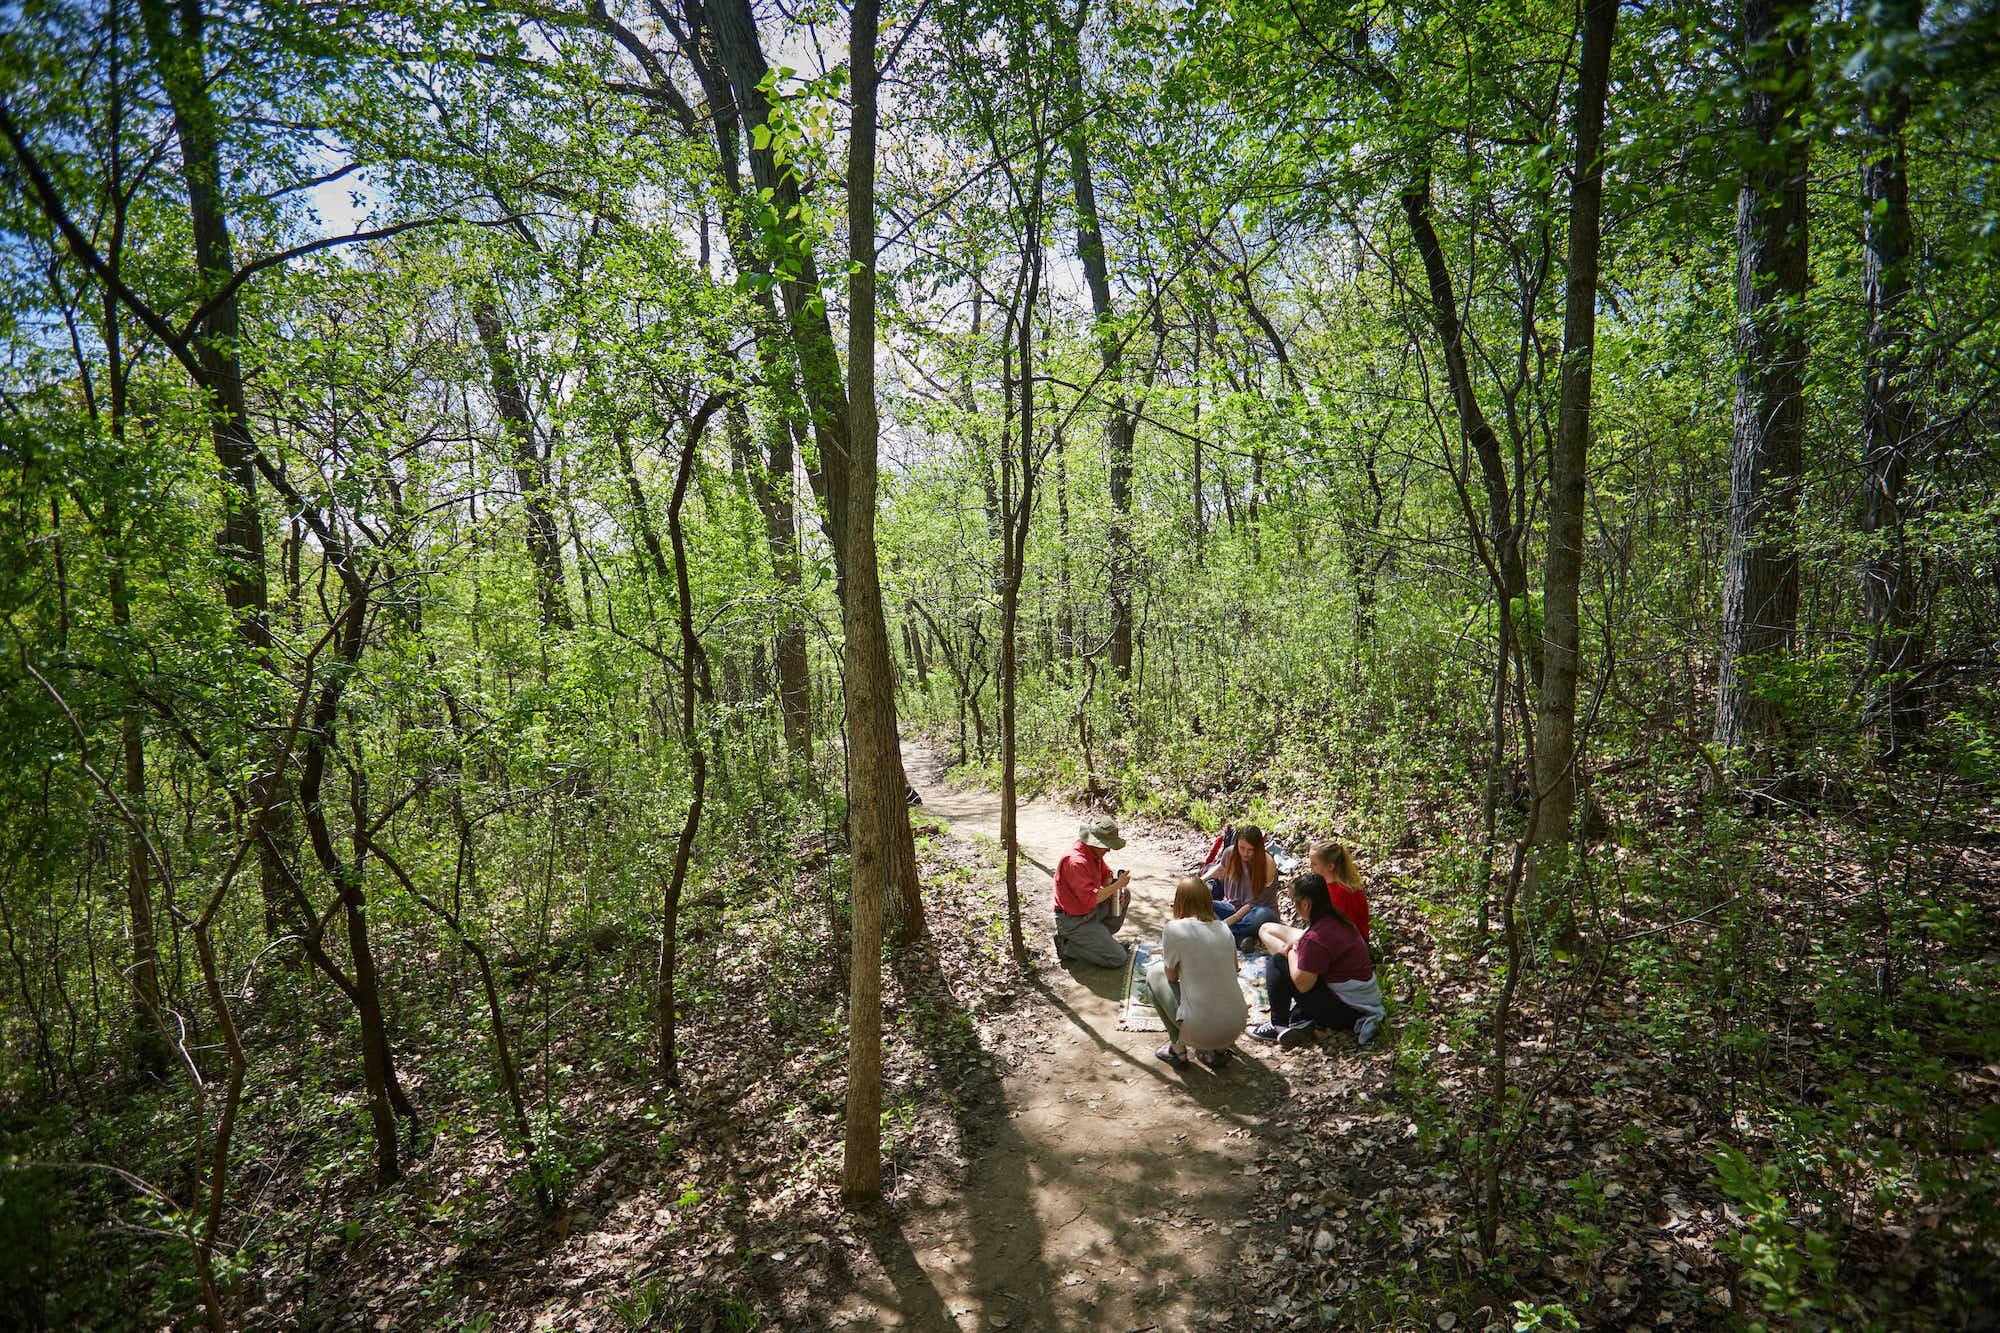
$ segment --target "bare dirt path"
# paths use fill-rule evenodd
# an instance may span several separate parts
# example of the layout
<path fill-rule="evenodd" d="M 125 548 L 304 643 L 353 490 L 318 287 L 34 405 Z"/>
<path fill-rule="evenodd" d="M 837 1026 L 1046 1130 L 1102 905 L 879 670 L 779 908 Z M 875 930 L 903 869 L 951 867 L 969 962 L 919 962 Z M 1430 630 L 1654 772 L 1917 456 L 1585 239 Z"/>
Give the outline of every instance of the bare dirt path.
<path fill-rule="evenodd" d="M 1058 963 L 1049 944 L 1052 867 L 1076 841 L 1077 814 L 1046 802 L 1029 802 L 1019 812 L 1024 917 L 1040 964 L 1024 998 L 989 1042 L 1005 1109 L 972 1165 L 964 1190 L 905 1211 L 900 1234 L 877 1234 L 873 1246 L 893 1289 L 859 1293 L 846 1312 L 850 1327 L 1064 1333 L 1086 1330 L 1183 1330 L 1221 1317 L 1241 1234 L 1247 1231 L 1266 1113 L 1289 1093 L 1276 1053 L 1244 1039 L 1240 1057 L 1221 1075 L 1199 1066 L 1176 1074 L 1152 1054 L 1164 1035 L 1117 1029 L 1122 972 Z M 989 790 L 945 788 L 937 756 L 919 745 L 905 744 L 905 766 L 924 797 L 924 812 L 947 823 L 949 834 L 998 852 L 999 797 Z M 1128 836 L 1127 847 L 1110 859 L 1133 873 L 1133 900 L 1122 940 L 1157 939 L 1188 853 L 1143 836 Z"/>

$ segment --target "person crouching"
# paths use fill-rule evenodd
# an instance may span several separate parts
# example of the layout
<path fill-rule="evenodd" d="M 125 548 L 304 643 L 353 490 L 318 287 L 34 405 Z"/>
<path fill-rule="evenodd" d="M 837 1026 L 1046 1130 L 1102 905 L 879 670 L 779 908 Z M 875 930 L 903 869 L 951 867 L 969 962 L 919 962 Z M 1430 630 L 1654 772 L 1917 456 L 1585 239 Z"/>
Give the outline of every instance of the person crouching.
<path fill-rule="evenodd" d="M 1177 882 L 1172 919 L 1163 928 L 1160 953 L 1151 961 L 1146 978 L 1156 1011 L 1166 1026 L 1169 1040 L 1154 1054 L 1173 1068 L 1184 1071 L 1189 1065 L 1188 1052 L 1191 1047 L 1206 1066 L 1218 1070 L 1224 1068 L 1247 1021 L 1248 1007 L 1237 979 L 1236 945 L 1228 926 L 1217 919 L 1208 886 L 1201 879 L 1190 877 Z"/>
<path fill-rule="evenodd" d="M 1112 871 L 1105 859 L 1105 851 L 1120 849 L 1126 844 L 1111 816 L 1101 816 L 1080 825 L 1077 845 L 1059 861 L 1054 878 L 1055 947 L 1059 958 L 1109 968 L 1123 967 L 1128 959 L 1127 947 L 1114 937 L 1122 926 L 1129 901 L 1129 873 Z"/>

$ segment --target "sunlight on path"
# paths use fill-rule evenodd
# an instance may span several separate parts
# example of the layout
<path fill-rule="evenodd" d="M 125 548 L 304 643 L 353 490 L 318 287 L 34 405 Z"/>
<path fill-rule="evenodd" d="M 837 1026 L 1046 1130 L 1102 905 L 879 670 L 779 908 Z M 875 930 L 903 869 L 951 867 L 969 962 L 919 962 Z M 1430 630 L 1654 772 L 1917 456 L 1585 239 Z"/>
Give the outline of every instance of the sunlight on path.
<path fill-rule="evenodd" d="M 918 1213 L 883 1258 L 896 1290 L 878 1294 L 881 1308 L 851 1310 L 854 1328 L 1066 1330 L 1190 1328 L 1205 1314 L 1202 1292 L 1213 1281 L 1228 1285 L 1238 1229 L 1254 1190 L 1250 1170 L 1264 1111 L 1285 1095 L 1285 1080 L 1253 1049 L 1221 1076 L 1200 1068 L 1176 1075 L 1152 1056 L 1163 1034 L 1119 1031 L 1116 1024 L 1122 973 L 1057 964 L 1049 947 L 1050 866 L 1075 843 L 1076 814 L 1038 801 L 1020 808 L 1023 914 L 1041 966 L 1026 1003 L 1013 1014 L 1019 1040 L 1006 1044 L 1006 1120 L 974 1164 L 965 1194 Z M 938 761 L 928 750 L 906 743 L 904 761 L 930 815 L 946 822 L 953 835 L 998 852 L 999 796 L 986 790 L 947 791 L 937 779 Z M 1182 862 L 1169 849 L 1131 835 L 1112 863 L 1133 871 L 1134 897 L 1123 940 L 1157 939 Z"/>

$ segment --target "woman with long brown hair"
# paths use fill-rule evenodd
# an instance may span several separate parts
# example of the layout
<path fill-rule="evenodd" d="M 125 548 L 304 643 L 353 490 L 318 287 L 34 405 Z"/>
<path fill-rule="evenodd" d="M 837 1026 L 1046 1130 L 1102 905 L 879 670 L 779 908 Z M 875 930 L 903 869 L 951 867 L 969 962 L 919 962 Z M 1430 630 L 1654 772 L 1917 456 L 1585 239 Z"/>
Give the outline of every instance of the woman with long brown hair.
<path fill-rule="evenodd" d="M 1277 892 L 1278 868 L 1266 847 L 1264 832 L 1256 825 L 1246 824 L 1236 829 L 1233 842 L 1222 851 L 1218 859 L 1200 874 L 1211 890 L 1215 914 L 1229 929 L 1239 948 L 1247 949 L 1256 943 L 1260 926 L 1279 921 Z"/>

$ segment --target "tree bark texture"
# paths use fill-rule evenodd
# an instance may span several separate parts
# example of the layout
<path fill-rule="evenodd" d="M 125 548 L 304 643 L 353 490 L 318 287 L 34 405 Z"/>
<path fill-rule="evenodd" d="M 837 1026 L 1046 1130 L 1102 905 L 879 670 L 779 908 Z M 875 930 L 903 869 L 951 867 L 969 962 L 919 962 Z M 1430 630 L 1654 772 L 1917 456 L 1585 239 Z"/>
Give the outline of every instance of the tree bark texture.
<path fill-rule="evenodd" d="M 1574 728 L 1581 637 L 1579 607 L 1600 241 L 1603 164 L 1601 145 L 1611 54 L 1619 0 L 1586 0 L 1572 122 L 1577 157 L 1570 199 L 1564 335 L 1556 438 L 1551 458 L 1547 547 L 1543 585 L 1544 657 L 1536 734 L 1536 781 L 1542 795 L 1532 840 L 1546 848 L 1564 844 L 1575 803 Z"/>
<path fill-rule="evenodd" d="M 1777 739 L 1782 725 L 1776 702 L 1757 688 L 1758 664 L 1774 662 L 1789 647 L 1795 629 L 1799 575 L 1793 528 L 1802 470 L 1804 418 L 1803 383 L 1806 342 L 1801 322 L 1807 272 L 1806 145 L 1799 126 L 1803 96 L 1795 81 L 1808 58 L 1805 0 L 1745 0 L 1744 20 L 1748 98 L 1745 176 L 1737 207 L 1737 359 L 1729 518 L 1729 553 L 1723 588 L 1721 673 L 1715 739 L 1729 749 Z"/>
<path fill-rule="evenodd" d="M 1095 193 L 1081 78 L 1080 31 L 1063 27 L 1067 37 L 1065 63 L 1071 127 L 1066 137 L 1078 229 L 1077 253 L 1090 290 L 1104 384 L 1110 398 L 1105 415 L 1109 491 L 1112 504 L 1110 594 L 1112 623 L 1109 642 L 1112 669 L 1120 681 L 1130 681 L 1133 661 L 1133 591 L 1132 496 L 1134 420 L 1122 390 L 1122 343 L 1115 330 L 1107 263 Z"/>
<path fill-rule="evenodd" d="M 849 544 L 846 579 L 842 590 L 849 750 L 849 815 L 851 832 L 852 902 L 848 1081 L 841 1195 L 850 1206 L 865 1205 L 880 1197 L 881 1027 L 881 957 L 883 900 L 892 872 L 893 810 L 903 811 L 902 774 L 895 732 L 893 678 L 879 588 L 874 532 L 878 426 L 875 399 L 875 190 L 877 0 L 857 0 L 851 10 L 850 64 L 852 73 L 853 109 L 847 177 L 850 256 L 849 299 L 849 439 L 854 446 L 841 496 L 848 503 L 842 527 Z"/>
<path fill-rule="evenodd" d="M 474 324 L 488 360 L 498 416 L 511 445 L 511 463 L 525 511 L 527 551 L 534 571 L 536 596 L 542 628 L 567 631 L 574 627 L 566 597 L 560 535 L 549 496 L 546 463 L 536 446 L 529 400 L 508 342 L 500 311 L 490 296 L 480 293 L 470 303 Z"/>
<path fill-rule="evenodd" d="M 1399 196 L 1425 271 L 1431 303 L 1431 320 L 1437 330 L 1459 425 L 1480 466 L 1488 503 L 1488 534 L 1504 584 L 1499 594 L 1509 601 L 1525 597 L 1526 578 L 1519 534 L 1512 513 L 1509 482 L 1498 438 L 1478 402 L 1465 350 L 1461 323 L 1445 256 L 1431 219 L 1431 179 L 1427 164 L 1413 183 Z"/>
<path fill-rule="evenodd" d="M 192 341 L 208 412 L 211 441 L 221 477 L 222 525 L 215 541 L 223 556 L 223 594 L 238 635 L 260 659 L 267 658 L 271 648 L 264 534 L 256 487 L 256 448 L 250 428 L 240 352 L 241 325 L 238 298 L 232 293 L 215 300 Z M 219 117 L 209 92 L 205 16 L 199 0 L 141 0 L 140 15 L 152 58 L 166 92 L 180 149 L 200 297 L 222 290 L 235 274 L 219 144 Z M 290 798 L 281 772 L 252 794 L 256 803 L 271 810 L 265 825 L 271 837 L 259 843 L 258 856 L 267 935 L 276 935 L 284 926 L 285 874 L 274 849 L 286 841 L 290 825 Z"/>

